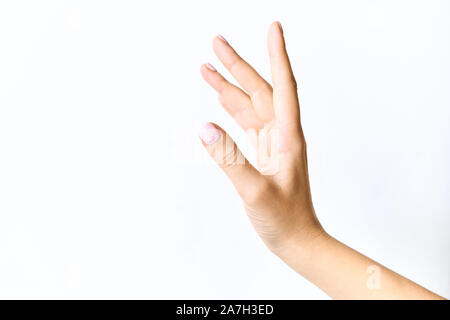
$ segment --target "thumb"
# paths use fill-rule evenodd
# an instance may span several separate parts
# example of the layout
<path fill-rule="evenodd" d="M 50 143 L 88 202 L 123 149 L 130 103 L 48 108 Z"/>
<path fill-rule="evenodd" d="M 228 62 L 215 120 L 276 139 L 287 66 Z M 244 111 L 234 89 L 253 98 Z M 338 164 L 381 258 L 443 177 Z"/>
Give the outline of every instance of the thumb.
<path fill-rule="evenodd" d="M 230 136 L 222 129 L 217 125 L 208 122 L 203 125 L 198 132 L 203 144 L 210 155 L 229 178 L 235 187 L 241 198 L 245 201 L 257 192 L 261 185 L 265 180 L 263 176 L 254 168 L 244 156 Z"/>

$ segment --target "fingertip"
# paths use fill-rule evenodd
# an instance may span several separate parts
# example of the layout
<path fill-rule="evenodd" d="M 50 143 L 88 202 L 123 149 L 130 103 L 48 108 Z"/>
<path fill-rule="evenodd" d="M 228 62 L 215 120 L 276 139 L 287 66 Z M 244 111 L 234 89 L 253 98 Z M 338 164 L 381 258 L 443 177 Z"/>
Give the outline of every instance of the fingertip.
<path fill-rule="evenodd" d="M 214 37 L 212 43 L 213 41 L 213 47 L 217 45 L 225 45 L 230 46 L 229 42 L 221 35 L 219 34 Z"/>
<path fill-rule="evenodd" d="M 208 63 L 203 63 L 200 68 L 200 72 L 202 76 L 205 80 L 210 79 L 213 73 L 217 73 L 217 71 L 215 67 L 212 64 Z"/>
<path fill-rule="evenodd" d="M 208 62 L 208 63 L 205 64 L 205 67 L 209 70 L 213 72 L 216 72 L 217 70 L 212 64 Z"/>
<path fill-rule="evenodd" d="M 215 37 L 214 38 L 212 42 L 212 47 L 214 51 L 214 52 L 218 52 L 217 51 L 220 47 L 224 46 L 224 42 L 217 36 Z"/>
<path fill-rule="evenodd" d="M 218 127 L 218 126 L 213 123 L 209 122 L 206 122 L 199 128 L 198 133 L 204 145 L 207 146 L 215 144 L 220 138 L 222 136 L 221 131 Z"/>
<path fill-rule="evenodd" d="M 276 21 L 273 23 L 277 26 L 278 30 L 282 33 L 280 34 L 283 34 L 283 29 L 280 21 Z"/>
<path fill-rule="evenodd" d="M 278 36 L 276 35 L 283 37 L 283 29 L 280 22 L 279 21 L 275 21 L 270 25 L 268 35 L 269 33 L 269 38 L 272 36 Z"/>
<path fill-rule="evenodd" d="M 271 23 L 269 27 L 269 34 L 274 32 L 278 32 L 282 30 L 281 27 L 281 23 L 279 21 L 275 21 Z"/>
<path fill-rule="evenodd" d="M 222 36 L 221 35 L 217 35 L 213 40 L 212 47 L 217 56 L 219 56 L 225 53 L 226 52 L 231 48 L 232 48 L 228 41 Z"/>
<path fill-rule="evenodd" d="M 269 55 L 272 55 L 279 51 L 278 50 L 284 46 L 284 37 L 283 32 L 280 21 L 274 21 L 270 26 L 268 34 L 268 43 Z"/>
<path fill-rule="evenodd" d="M 208 69 L 205 64 L 202 64 L 200 67 L 200 73 L 204 80 L 205 78 L 205 81 L 207 76 L 208 70 Z"/>
<path fill-rule="evenodd" d="M 227 40 L 221 35 L 220 34 L 215 37 L 222 41 L 226 43 L 227 44 L 229 44 Z"/>
<path fill-rule="evenodd" d="M 212 41 L 213 48 L 214 47 L 218 44 L 223 43 L 223 41 L 218 37 L 220 36 L 215 36 Z"/>

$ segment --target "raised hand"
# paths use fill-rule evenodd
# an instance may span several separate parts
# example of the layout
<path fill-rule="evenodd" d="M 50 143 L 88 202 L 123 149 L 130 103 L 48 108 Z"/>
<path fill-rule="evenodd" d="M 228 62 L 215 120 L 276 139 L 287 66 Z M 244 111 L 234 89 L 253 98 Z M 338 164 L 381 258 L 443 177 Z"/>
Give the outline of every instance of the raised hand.
<path fill-rule="evenodd" d="M 259 235 L 269 248 L 274 251 L 282 250 L 292 239 L 306 241 L 323 234 L 323 230 L 315 216 L 310 194 L 306 156 L 306 146 L 300 123 L 299 106 L 296 83 L 287 54 L 281 25 L 276 21 L 270 27 L 268 35 L 268 46 L 272 75 L 273 87 L 265 80 L 244 60 L 236 52 L 223 37 L 217 36 L 213 41 L 213 48 L 218 58 L 238 82 L 242 89 L 230 83 L 211 64 L 206 64 L 201 67 L 201 73 L 206 82 L 217 91 L 221 104 L 246 132 L 257 153 L 257 168 L 253 167 L 244 157 L 230 137 L 216 124 L 207 123 L 199 133 L 208 151 L 229 177 L 243 200 L 246 211 Z"/>
<path fill-rule="evenodd" d="M 327 234 L 319 223 L 313 208 L 309 184 L 305 141 L 300 123 L 300 114 L 296 83 L 287 54 L 281 25 L 277 21 L 270 26 L 268 36 L 268 47 L 272 76 L 272 87 L 246 62 L 241 58 L 224 38 L 219 36 L 214 39 L 213 47 L 216 54 L 240 85 L 242 89 L 230 83 L 210 64 L 201 66 L 201 73 L 206 82 L 218 92 L 221 104 L 246 132 L 257 152 L 257 169 L 247 161 L 231 138 L 216 124 L 206 123 L 200 131 L 200 136 L 207 150 L 231 180 L 242 199 L 247 213 L 258 234 L 269 248 L 295 270 L 334 298 L 345 299 L 438 299 L 442 298 L 350 248 Z"/>

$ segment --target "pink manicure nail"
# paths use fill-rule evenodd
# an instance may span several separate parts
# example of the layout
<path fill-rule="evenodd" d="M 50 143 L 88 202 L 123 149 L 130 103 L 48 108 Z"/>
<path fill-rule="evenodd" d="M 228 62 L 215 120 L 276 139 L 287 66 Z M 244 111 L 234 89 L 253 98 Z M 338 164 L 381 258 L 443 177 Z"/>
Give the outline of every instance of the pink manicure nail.
<path fill-rule="evenodd" d="M 215 71 L 213 72 L 217 71 L 215 67 L 211 64 L 209 63 L 204 64 L 206 65 L 206 67 L 212 71 Z"/>
<path fill-rule="evenodd" d="M 221 35 L 218 35 L 218 37 L 226 43 L 229 44 L 227 40 Z"/>
<path fill-rule="evenodd" d="M 200 138 L 208 145 L 211 145 L 218 141 L 221 135 L 221 133 L 212 123 L 208 122 L 207 122 L 200 128 L 199 133 Z"/>

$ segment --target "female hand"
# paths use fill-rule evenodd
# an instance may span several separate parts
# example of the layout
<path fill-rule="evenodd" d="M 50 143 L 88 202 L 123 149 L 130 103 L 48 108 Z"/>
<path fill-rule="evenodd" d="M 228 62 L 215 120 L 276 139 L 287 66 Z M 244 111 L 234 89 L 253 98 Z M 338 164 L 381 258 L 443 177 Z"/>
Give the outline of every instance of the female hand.
<path fill-rule="evenodd" d="M 208 151 L 232 181 L 243 201 L 247 213 L 256 231 L 268 247 L 276 253 L 285 248 L 293 241 L 307 242 L 324 233 L 315 215 L 310 193 L 306 155 L 306 146 L 300 122 L 297 87 L 286 50 L 281 23 L 275 22 L 270 27 L 268 37 L 268 45 L 272 74 L 273 87 L 268 83 L 246 62 L 241 58 L 224 38 L 219 36 L 214 39 L 213 47 L 217 56 L 241 86 L 243 90 L 227 81 L 215 68 L 208 64 L 201 66 L 201 73 L 206 82 L 218 92 L 221 104 L 247 133 L 252 144 L 257 150 L 257 170 L 245 159 L 229 136 L 219 126 L 208 123 L 200 130 L 200 135 Z"/>
<path fill-rule="evenodd" d="M 300 123 L 300 115 L 296 84 L 287 53 L 281 25 L 276 21 L 270 27 L 268 35 L 268 44 L 273 86 L 269 84 L 247 63 L 238 55 L 225 39 L 219 36 L 214 39 L 213 47 L 217 56 L 241 86 L 243 90 L 235 86 L 222 77 L 215 68 L 208 64 L 201 66 L 202 77 L 218 92 L 221 104 L 247 133 L 257 152 L 257 168 L 253 167 L 244 157 L 230 137 L 218 125 L 206 123 L 200 132 L 200 136 L 207 150 L 231 180 L 242 199 L 247 213 L 255 229 L 266 245 L 271 250 L 295 270 L 334 298 L 347 299 L 437 299 L 442 298 L 350 248 L 328 235 L 321 226 L 315 214 L 311 198 L 309 183 L 305 141 Z"/>

